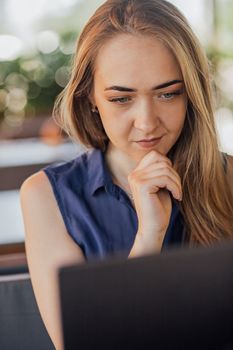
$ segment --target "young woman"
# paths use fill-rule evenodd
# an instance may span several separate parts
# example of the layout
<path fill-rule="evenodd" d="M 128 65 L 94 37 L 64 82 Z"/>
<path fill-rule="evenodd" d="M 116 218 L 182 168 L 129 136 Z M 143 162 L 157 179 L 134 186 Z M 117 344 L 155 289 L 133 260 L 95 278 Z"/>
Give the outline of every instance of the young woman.
<path fill-rule="evenodd" d="M 233 163 L 232 157 L 222 154 L 219 150 L 214 121 L 210 74 L 207 60 L 194 34 L 182 14 L 171 4 L 163 0 L 107 0 L 92 16 L 79 37 L 70 81 L 56 103 L 55 114 L 67 132 L 75 139 L 90 149 L 76 159 L 58 166 L 51 166 L 29 178 L 22 186 L 21 194 L 26 233 L 26 248 L 31 278 L 39 308 L 48 331 L 57 349 L 63 349 L 57 296 L 56 275 L 57 267 L 65 263 L 80 262 L 97 257 L 101 258 L 118 253 L 131 257 L 158 252 L 173 244 L 208 245 L 221 240 L 233 238 L 233 196 L 232 185 Z"/>

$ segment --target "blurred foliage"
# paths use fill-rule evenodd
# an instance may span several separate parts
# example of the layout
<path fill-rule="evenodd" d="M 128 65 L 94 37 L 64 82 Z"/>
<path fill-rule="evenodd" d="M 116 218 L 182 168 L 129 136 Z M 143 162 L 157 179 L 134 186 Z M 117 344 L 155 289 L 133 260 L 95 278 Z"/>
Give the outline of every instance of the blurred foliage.
<path fill-rule="evenodd" d="M 44 53 L 38 50 L 30 56 L 23 56 L 13 61 L 5 62 L 0 62 L 0 124 L 2 120 L 9 126 L 16 127 L 22 123 L 25 118 L 36 116 L 47 116 L 51 114 L 55 99 L 65 86 L 68 80 L 70 73 L 70 63 L 76 40 L 78 33 L 71 30 L 59 34 L 59 45 L 56 50 L 50 53 Z M 218 105 L 224 105 L 233 110 L 233 99 L 228 92 L 225 93 L 222 81 L 228 77 L 225 71 L 229 71 L 233 65 L 233 50 L 228 49 L 226 50 L 223 42 L 227 37 L 229 49 L 229 43 L 232 39 L 233 23 L 233 1 L 228 1 L 227 5 L 222 6 L 219 0 L 212 0 L 214 16 L 213 39 L 209 47 L 206 48 L 207 54 L 212 64 L 213 72 L 216 79 L 216 84 L 215 86 L 218 97 Z M 227 62 L 230 67 L 224 67 L 223 62 Z"/>
<path fill-rule="evenodd" d="M 213 14 L 212 37 L 206 50 L 207 55 L 211 63 L 212 72 L 214 80 L 214 85 L 217 101 L 217 108 L 225 107 L 232 111 L 233 111 L 233 37 L 233 1 L 229 0 L 224 2 L 221 0 L 211 0 L 212 4 Z"/>
<path fill-rule="evenodd" d="M 26 103 L 23 107 L 23 117 L 27 117 L 39 115 L 47 115 L 51 113 L 56 96 L 62 91 L 68 80 L 70 72 L 70 62 L 72 54 L 70 52 L 74 46 L 74 42 L 77 37 L 77 33 L 73 32 L 69 32 L 60 35 L 60 45 L 56 50 L 48 54 L 40 52 L 39 50 L 31 56 L 24 56 L 12 61 L 4 62 L 0 62 L 0 119 L 4 119 L 9 111 L 16 114 L 20 112 L 20 110 L 9 107 L 9 96 L 6 95 L 13 89 L 19 89 L 15 91 L 25 91 Z"/>

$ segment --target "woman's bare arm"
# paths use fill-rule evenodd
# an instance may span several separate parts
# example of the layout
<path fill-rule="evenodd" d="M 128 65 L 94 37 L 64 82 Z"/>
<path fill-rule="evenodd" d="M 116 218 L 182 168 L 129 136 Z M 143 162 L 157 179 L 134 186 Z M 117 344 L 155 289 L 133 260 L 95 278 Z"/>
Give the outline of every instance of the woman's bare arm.
<path fill-rule="evenodd" d="M 32 284 L 40 312 L 48 332 L 57 350 L 63 350 L 63 344 L 57 284 L 57 270 L 60 265 L 76 262 L 80 263 L 85 261 L 84 256 L 80 248 L 71 238 L 66 230 L 52 190 L 51 186 L 45 173 L 41 171 L 28 179 L 23 183 L 20 193 L 25 229 L 25 237 L 26 250 Z"/>

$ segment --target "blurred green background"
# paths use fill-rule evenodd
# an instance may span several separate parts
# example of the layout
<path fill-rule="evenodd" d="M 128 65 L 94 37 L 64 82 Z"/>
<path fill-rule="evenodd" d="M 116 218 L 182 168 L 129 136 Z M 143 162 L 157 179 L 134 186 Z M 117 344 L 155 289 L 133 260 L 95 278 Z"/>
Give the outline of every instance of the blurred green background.
<path fill-rule="evenodd" d="M 19 197 L 19 188 L 25 179 L 48 164 L 64 161 L 76 157 L 82 150 L 81 145 L 75 144 L 62 135 L 60 130 L 56 125 L 51 117 L 54 101 L 59 92 L 66 86 L 70 73 L 70 64 L 76 40 L 84 25 L 96 8 L 104 2 L 101 0 L 0 0 L 0 211 L 1 215 L 0 226 L 0 257 L 5 244 L 20 243 L 19 249 L 25 256 L 24 241 L 24 229 Z M 211 61 L 217 100 L 215 117 L 218 130 L 221 150 L 233 155 L 233 4 L 233 0 L 170 0 L 184 13 L 199 38 Z"/>
<path fill-rule="evenodd" d="M 0 14 L 0 139 L 7 139 L 28 137 L 37 135 L 43 119 L 50 117 L 55 99 L 58 94 L 65 86 L 68 80 L 70 72 L 70 62 L 75 46 L 76 39 L 88 18 L 103 1 L 99 0 L 50 0 L 49 3 L 43 0 L 32 1 L 28 0 L 0 0 L 1 9 Z M 233 148 L 229 135 L 233 135 L 233 35 L 233 0 L 192 0 L 188 1 L 182 0 L 174 0 L 172 1 L 185 14 L 202 43 L 211 61 L 215 78 L 215 84 L 217 95 L 216 121 L 222 142 L 222 148 L 232 154 Z M 25 126 L 29 121 L 31 127 L 25 132 Z"/>

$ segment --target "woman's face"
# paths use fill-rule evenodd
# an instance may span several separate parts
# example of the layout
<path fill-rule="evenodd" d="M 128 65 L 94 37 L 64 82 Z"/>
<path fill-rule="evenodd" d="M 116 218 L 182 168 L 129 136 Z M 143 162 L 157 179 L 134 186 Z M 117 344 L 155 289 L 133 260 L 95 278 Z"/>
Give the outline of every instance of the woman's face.
<path fill-rule="evenodd" d="M 121 34 L 108 41 L 99 52 L 95 63 L 94 84 L 92 94 L 92 103 L 97 106 L 106 133 L 109 139 L 109 146 L 113 149 L 126 153 L 133 160 L 138 161 L 146 154 L 154 148 L 165 156 L 177 140 L 183 128 L 186 112 L 187 103 L 182 74 L 178 64 L 172 53 L 158 39 L 148 36 L 137 36 Z M 145 140 L 159 138 L 153 142 L 138 142 L 141 140 Z"/>

